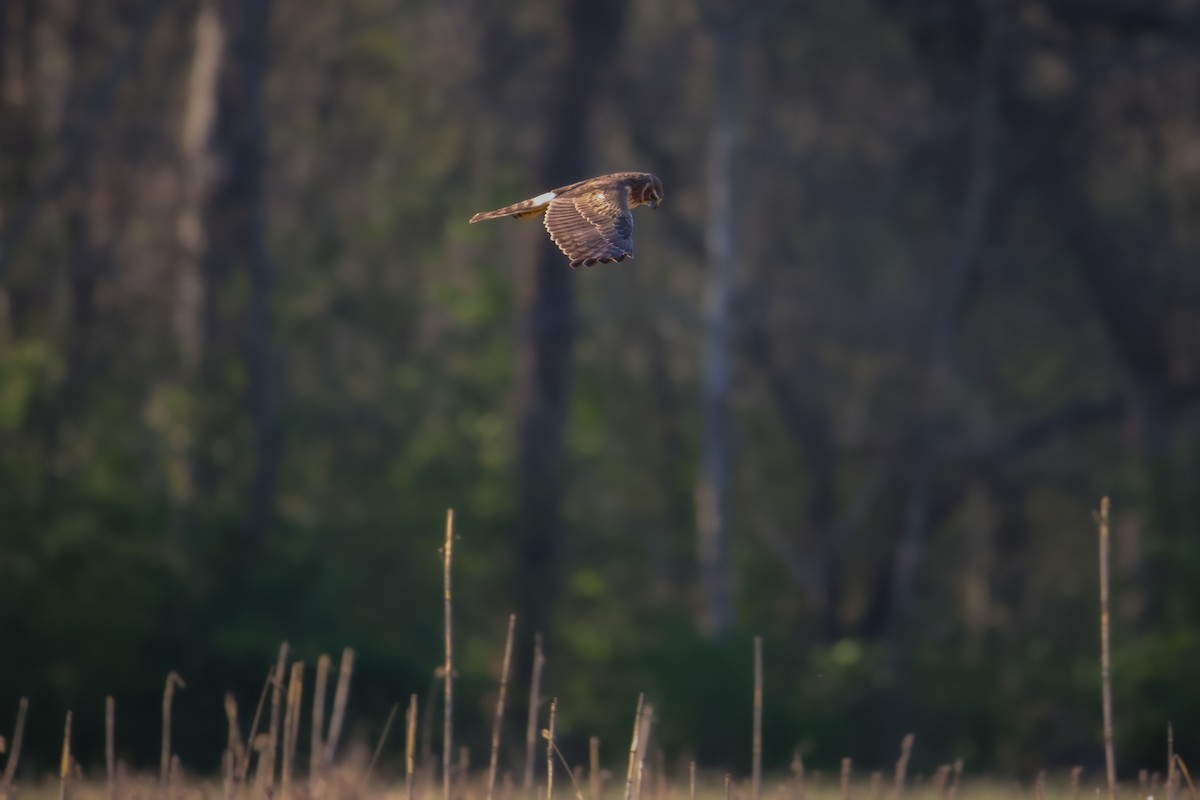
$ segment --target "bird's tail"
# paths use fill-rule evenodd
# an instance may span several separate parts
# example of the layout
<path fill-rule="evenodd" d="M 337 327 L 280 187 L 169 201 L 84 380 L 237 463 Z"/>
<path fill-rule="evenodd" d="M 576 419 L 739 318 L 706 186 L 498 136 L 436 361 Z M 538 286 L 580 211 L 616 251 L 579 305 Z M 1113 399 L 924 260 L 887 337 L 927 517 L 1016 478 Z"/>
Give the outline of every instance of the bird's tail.
<path fill-rule="evenodd" d="M 522 218 L 537 216 L 543 212 L 556 195 L 551 191 L 538 196 L 497 210 L 477 213 L 468 222 L 472 224 L 481 221 L 505 217 Z"/>

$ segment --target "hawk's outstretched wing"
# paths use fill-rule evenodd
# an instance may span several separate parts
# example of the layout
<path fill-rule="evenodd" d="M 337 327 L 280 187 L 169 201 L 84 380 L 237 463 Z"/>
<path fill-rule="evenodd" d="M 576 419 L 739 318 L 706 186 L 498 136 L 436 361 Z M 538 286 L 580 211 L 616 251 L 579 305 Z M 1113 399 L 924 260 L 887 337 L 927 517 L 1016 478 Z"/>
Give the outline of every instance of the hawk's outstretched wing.
<path fill-rule="evenodd" d="M 570 260 L 570 267 L 590 266 L 599 262 L 623 261 L 633 255 L 633 220 L 628 201 L 627 190 L 623 187 L 610 184 L 594 188 L 583 188 L 552 199 L 546 212 L 544 224 L 554 242 Z"/>

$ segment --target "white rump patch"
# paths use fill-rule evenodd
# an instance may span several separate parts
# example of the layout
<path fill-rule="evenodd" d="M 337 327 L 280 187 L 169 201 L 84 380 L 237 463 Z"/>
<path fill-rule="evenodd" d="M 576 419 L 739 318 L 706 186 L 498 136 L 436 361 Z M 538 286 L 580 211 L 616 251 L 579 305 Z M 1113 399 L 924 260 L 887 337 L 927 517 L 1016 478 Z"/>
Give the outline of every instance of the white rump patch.
<path fill-rule="evenodd" d="M 532 198 L 530 202 L 536 205 L 540 205 L 552 201 L 557 195 L 553 192 L 547 192 L 534 198 Z"/>

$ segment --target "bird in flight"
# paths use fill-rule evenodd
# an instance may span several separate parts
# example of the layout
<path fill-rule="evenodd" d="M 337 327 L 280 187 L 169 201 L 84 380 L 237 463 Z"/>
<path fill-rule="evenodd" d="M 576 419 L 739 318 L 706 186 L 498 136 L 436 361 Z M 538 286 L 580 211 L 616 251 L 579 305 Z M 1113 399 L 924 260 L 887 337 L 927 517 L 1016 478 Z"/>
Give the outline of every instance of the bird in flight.
<path fill-rule="evenodd" d="M 504 217 L 519 219 L 537 216 L 545 212 L 544 225 L 552 240 L 568 258 L 572 268 L 600 263 L 619 262 L 633 257 L 633 220 L 631 210 L 640 205 L 649 205 L 656 208 L 663 198 L 663 187 L 660 179 L 650 173 L 634 172 L 620 172 L 592 178 L 555 189 L 532 198 L 497 210 L 475 214 L 469 223 Z"/>

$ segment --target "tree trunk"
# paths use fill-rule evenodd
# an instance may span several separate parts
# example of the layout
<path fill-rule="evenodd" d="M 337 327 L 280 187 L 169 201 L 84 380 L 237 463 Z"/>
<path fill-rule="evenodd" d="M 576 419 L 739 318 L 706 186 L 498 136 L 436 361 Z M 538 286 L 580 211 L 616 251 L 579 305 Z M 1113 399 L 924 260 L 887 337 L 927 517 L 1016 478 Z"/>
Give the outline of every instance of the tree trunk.
<path fill-rule="evenodd" d="M 716 74 L 717 86 L 716 112 L 709 146 L 707 234 L 706 248 L 709 268 L 705 316 L 704 372 L 701 402 L 701 455 L 695 495 L 699 570 L 699 594 L 698 627 L 711 638 L 726 634 L 733 621 L 733 604 L 729 536 L 729 501 L 731 474 L 728 401 L 731 373 L 731 318 L 737 259 L 736 182 L 742 37 L 737 26 L 730 24 L 712 31 L 717 50 Z"/>
<path fill-rule="evenodd" d="M 568 414 L 574 322 L 573 282 L 582 276 L 568 268 L 561 253 L 546 239 L 532 268 L 522 271 L 522 321 L 518 399 L 519 519 L 518 567 L 521 577 L 518 604 L 525 638 L 537 631 L 548 631 L 559 593 L 561 517 L 563 433 Z M 567 61 L 558 72 L 557 93 L 547 120 L 547 142 L 538 185 L 548 188 L 588 177 L 589 119 L 604 61 L 594 54 L 613 50 L 621 32 L 626 6 L 625 1 L 597 3 L 587 0 L 571 0 L 566 10 Z"/>

